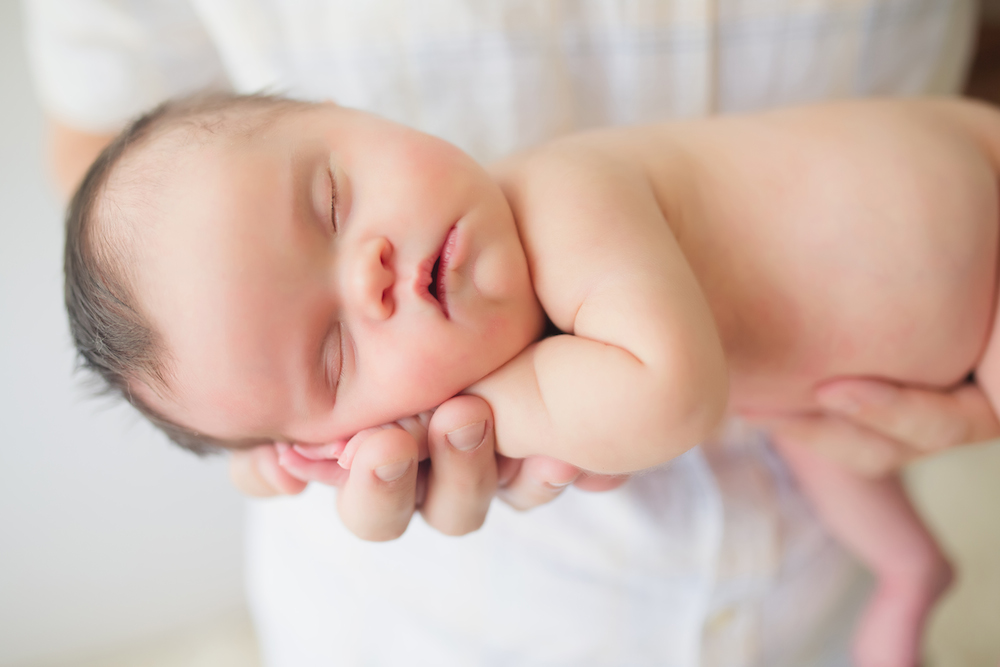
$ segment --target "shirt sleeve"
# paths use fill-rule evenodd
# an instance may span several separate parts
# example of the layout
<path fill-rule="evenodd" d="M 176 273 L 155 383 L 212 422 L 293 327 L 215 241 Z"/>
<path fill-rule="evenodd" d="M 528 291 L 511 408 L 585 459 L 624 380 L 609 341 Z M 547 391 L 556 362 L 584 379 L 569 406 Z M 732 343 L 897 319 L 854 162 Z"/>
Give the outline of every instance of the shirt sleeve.
<path fill-rule="evenodd" d="M 169 97 L 208 87 L 226 87 L 226 81 L 215 48 L 189 4 L 183 0 L 25 0 L 26 39 L 32 68 L 40 101 L 47 114 L 77 129 L 93 132 L 117 131 L 131 118 Z"/>

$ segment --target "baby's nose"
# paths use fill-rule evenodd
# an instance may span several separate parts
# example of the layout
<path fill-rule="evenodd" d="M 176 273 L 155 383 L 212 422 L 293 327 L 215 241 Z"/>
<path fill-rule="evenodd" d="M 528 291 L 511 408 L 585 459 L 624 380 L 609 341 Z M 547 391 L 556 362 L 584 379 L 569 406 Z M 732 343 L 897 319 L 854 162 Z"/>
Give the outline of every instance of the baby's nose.
<path fill-rule="evenodd" d="M 364 242 L 360 245 L 358 255 L 354 260 L 354 268 L 351 287 L 352 295 L 363 316 L 375 320 L 383 320 L 393 315 L 394 301 L 392 290 L 395 280 L 395 274 L 392 267 L 393 247 L 386 237 L 378 237 Z"/>

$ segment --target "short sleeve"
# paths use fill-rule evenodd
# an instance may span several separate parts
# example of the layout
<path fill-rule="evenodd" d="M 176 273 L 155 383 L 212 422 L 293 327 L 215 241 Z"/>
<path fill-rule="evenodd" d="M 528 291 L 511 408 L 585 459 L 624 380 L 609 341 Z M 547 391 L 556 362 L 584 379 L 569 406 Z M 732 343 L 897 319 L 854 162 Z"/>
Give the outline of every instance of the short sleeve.
<path fill-rule="evenodd" d="M 226 86 L 218 55 L 196 15 L 185 0 L 25 0 L 25 30 L 31 64 L 41 104 L 49 115 L 79 130 L 95 132 L 117 131 L 131 118 L 169 97 L 207 87 Z"/>

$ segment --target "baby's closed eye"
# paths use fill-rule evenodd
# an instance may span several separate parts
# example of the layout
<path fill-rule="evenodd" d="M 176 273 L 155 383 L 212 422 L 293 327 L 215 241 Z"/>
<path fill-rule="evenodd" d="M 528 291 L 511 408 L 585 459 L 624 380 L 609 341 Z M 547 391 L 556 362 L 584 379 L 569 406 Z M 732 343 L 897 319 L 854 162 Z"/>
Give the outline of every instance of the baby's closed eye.
<path fill-rule="evenodd" d="M 339 232 L 339 221 L 337 209 L 338 197 L 338 192 L 337 181 L 334 170 L 332 168 L 329 170 L 330 188 L 330 220 L 332 229 L 334 233 Z"/>
<path fill-rule="evenodd" d="M 324 340 L 321 364 L 326 387 L 335 394 L 340 383 L 343 371 L 343 345 L 342 324 L 338 322 L 333 324 Z"/>

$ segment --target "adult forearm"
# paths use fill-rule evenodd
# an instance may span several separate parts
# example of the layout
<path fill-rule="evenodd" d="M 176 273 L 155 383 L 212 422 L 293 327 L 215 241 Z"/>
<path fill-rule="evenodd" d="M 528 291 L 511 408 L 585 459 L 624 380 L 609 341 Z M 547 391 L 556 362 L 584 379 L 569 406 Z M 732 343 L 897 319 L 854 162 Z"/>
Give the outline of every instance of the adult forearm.
<path fill-rule="evenodd" d="M 97 134 L 80 131 L 50 118 L 48 122 L 48 153 L 51 175 L 60 195 L 65 199 L 69 199 L 89 167 L 105 146 L 113 140 L 115 134 Z"/>

